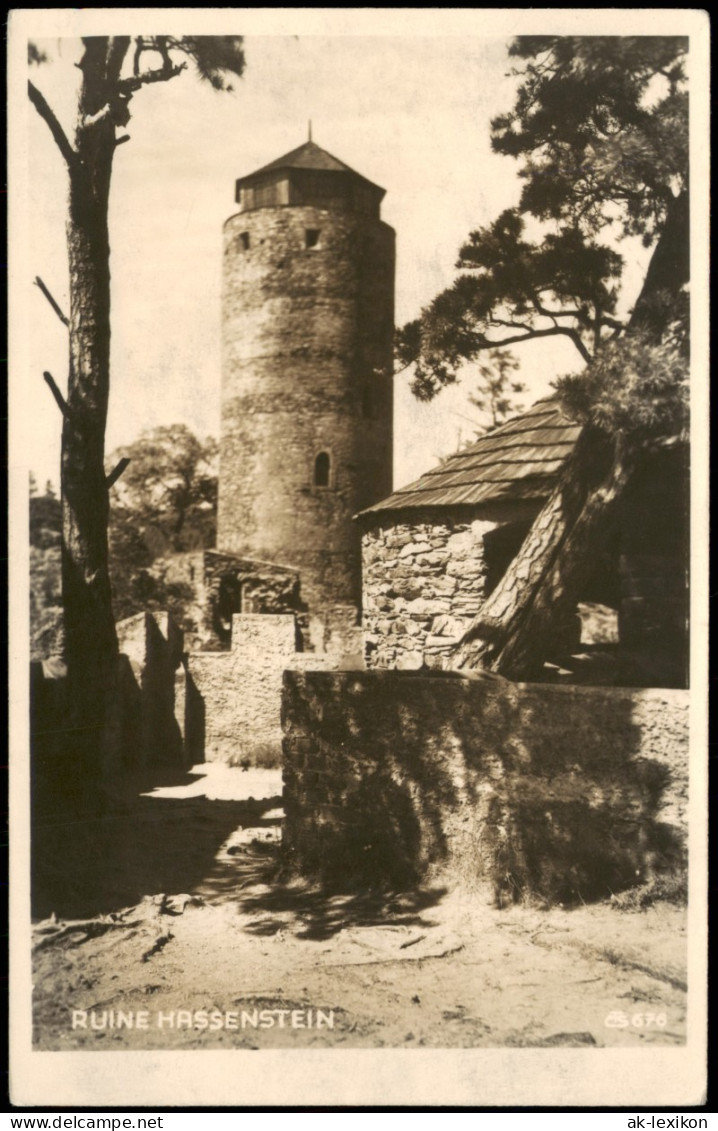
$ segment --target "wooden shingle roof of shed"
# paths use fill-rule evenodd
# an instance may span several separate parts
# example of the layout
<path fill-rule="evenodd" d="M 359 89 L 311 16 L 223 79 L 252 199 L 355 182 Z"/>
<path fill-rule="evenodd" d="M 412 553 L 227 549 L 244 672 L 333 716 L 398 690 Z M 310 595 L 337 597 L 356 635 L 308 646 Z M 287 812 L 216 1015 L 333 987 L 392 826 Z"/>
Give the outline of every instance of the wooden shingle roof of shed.
<path fill-rule="evenodd" d="M 578 439 L 581 428 L 567 417 L 555 398 L 546 398 L 537 402 L 526 412 L 497 428 L 380 502 L 361 512 L 366 516 L 414 508 L 466 506 L 501 501 L 518 501 L 544 498 L 550 494 L 560 469 Z"/>

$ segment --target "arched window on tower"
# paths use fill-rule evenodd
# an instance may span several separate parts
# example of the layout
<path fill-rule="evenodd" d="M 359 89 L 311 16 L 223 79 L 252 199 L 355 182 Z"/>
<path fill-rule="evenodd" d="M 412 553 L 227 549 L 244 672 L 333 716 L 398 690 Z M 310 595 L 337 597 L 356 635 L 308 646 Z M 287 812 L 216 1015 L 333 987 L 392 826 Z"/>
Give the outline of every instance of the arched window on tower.
<path fill-rule="evenodd" d="M 316 456 L 314 468 L 314 487 L 328 487 L 330 484 L 330 457 L 327 452 L 323 451 Z"/>

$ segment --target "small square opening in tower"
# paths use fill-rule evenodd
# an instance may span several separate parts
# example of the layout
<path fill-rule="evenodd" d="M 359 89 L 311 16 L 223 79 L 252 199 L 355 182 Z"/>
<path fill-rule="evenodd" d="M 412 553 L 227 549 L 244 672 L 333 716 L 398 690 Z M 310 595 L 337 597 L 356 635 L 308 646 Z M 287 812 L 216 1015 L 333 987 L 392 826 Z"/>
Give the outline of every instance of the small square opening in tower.
<path fill-rule="evenodd" d="M 245 231 L 240 234 L 239 239 L 241 248 L 245 251 L 249 250 L 250 246 L 250 237 L 249 232 Z"/>
<path fill-rule="evenodd" d="M 307 249 L 318 248 L 320 239 L 320 230 L 316 229 L 305 229 L 305 245 Z"/>

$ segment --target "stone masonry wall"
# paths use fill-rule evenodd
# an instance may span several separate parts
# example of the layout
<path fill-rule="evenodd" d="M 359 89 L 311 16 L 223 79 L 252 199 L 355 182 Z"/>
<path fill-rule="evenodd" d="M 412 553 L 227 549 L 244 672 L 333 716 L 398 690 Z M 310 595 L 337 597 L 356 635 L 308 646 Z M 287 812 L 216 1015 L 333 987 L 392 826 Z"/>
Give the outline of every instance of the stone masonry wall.
<path fill-rule="evenodd" d="M 688 697 L 685 691 L 514 684 L 495 678 L 471 679 L 452 673 L 371 672 L 285 673 L 283 695 L 285 846 L 288 863 L 299 874 L 320 878 L 336 887 L 411 884 L 423 879 L 447 880 L 488 891 L 499 906 L 529 896 L 566 903 L 599 898 L 662 875 L 682 876 L 685 860 L 688 777 Z"/>
<path fill-rule="evenodd" d="M 415 517 L 402 519 L 393 515 L 372 525 L 363 535 L 363 614 L 366 665 L 370 668 L 418 669 L 422 667 L 441 668 L 455 640 L 465 631 L 484 599 L 487 571 L 483 540 L 485 534 L 497 527 L 498 523 L 444 512 L 439 516 L 419 512 Z"/>
<path fill-rule="evenodd" d="M 297 633 L 295 618 L 290 615 L 246 615 L 234 615 L 232 623 L 232 646 L 230 652 L 193 652 L 188 655 L 188 671 L 202 699 L 204 707 L 204 756 L 206 761 L 221 761 L 233 764 L 255 764 L 261 761 L 279 764 L 281 747 L 281 702 L 282 674 L 285 669 L 302 670 L 327 670 L 338 666 L 338 658 L 296 651 Z"/>

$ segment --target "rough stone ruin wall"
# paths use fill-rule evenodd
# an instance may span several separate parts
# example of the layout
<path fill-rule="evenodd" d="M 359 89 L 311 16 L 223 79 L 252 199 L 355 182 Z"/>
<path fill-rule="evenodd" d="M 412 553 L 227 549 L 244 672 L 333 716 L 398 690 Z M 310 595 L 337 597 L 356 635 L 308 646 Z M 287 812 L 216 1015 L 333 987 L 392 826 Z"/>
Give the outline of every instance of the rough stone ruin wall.
<path fill-rule="evenodd" d="M 232 616 L 239 608 L 223 608 L 233 599 L 242 605 L 242 611 L 274 614 L 297 613 L 301 628 L 306 629 L 306 616 L 302 616 L 302 603 L 297 572 L 271 563 L 246 559 L 216 550 L 206 550 L 171 555 L 155 563 L 152 570 L 169 586 L 173 586 L 178 594 L 174 616 L 180 616 L 187 650 L 207 649 L 228 651 Z"/>
<path fill-rule="evenodd" d="M 290 615 L 248 615 L 233 617 L 231 651 L 221 653 L 201 652 L 191 653 L 188 658 L 188 670 L 203 700 L 205 713 L 204 756 L 206 761 L 221 761 L 236 765 L 264 763 L 278 765 L 281 761 L 281 696 L 283 671 L 332 670 L 340 664 L 338 655 L 319 655 L 297 651 L 295 619 Z"/>
<path fill-rule="evenodd" d="M 483 536 L 497 527 L 497 522 L 448 516 L 436 517 L 419 513 L 416 518 L 401 520 L 393 515 L 364 532 L 363 547 L 365 656 L 367 667 L 411 669 L 444 667 L 453 644 L 468 626 L 485 596 L 487 571 Z"/>

